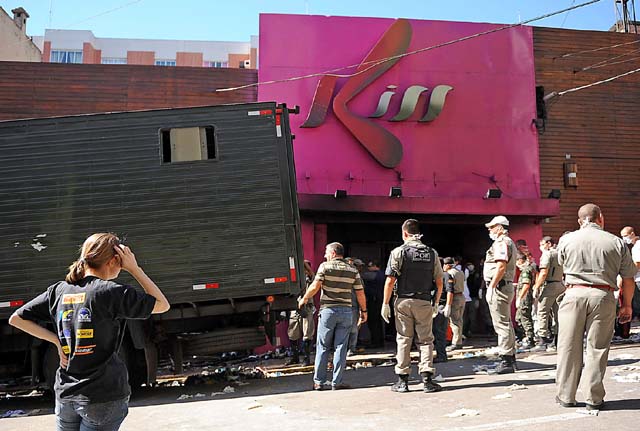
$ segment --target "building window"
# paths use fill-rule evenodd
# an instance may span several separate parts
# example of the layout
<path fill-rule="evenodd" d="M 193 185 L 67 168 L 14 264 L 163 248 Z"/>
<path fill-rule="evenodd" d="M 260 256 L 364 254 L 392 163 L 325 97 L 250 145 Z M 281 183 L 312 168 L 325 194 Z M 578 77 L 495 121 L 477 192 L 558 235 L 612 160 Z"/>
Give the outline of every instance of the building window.
<path fill-rule="evenodd" d="M 161 158 L 162 163 L 172 163 L 203 160 L 217 159 L 215 134 L 212 126 L 205 127 L 194 127 L 182 128 L 160 129 L 160 136 Z"/>
<path fill-rule="evenodd" d="M 102 64 L 127 64 L 127 59 L 125 58 L 102 58 L 101 61 Z"/>
<path fill-rule="evenodd" d="M 174 60 L 155 60 L 155 65 L 158 66 L 176 66 L 176 61 Z"/>
<path fill-rule="evenodd" d="M 55 63 L 76 63 L 78 64 L 83 63 L 83 55 L 82 51 L 62 50 L 52 50 L 50 57 L 50 62 Z"/>
<path fill-rule="evenodd" d="M 222 68 L 227 68 L 228 66 L 228 62 L 226 61 L 204 61 L 203 66 L 203 67 Z"/>

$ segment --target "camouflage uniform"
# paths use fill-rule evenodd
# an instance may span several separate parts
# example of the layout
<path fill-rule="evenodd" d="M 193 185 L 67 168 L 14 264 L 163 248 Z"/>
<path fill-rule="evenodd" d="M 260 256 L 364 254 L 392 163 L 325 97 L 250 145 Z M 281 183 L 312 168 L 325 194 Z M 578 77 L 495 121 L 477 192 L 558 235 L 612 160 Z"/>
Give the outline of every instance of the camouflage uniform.
<path fill-rule="evenodd" d="M 520 297 L 521 292 L 525 284 L 529 284 L 529 290 L 525 297 L 520 301 L 520 305 L 516 313 L 516 322 L 520 325 L 524 332 L 526 338 L 531 345 L 534 339 L 534 327 L 532 315 L 533 297 L 533 282 L 534 268 L 529 264 L 527 264 L 521 269 L 517 287 L 517 297 Z"/>

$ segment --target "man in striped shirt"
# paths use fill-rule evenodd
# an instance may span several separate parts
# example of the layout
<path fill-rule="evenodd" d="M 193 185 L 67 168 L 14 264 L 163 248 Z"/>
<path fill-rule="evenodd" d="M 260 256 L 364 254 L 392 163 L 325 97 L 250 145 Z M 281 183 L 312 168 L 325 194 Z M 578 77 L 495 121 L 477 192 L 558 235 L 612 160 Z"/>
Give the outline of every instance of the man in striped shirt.
<path fill-rule="evenodd" d="M 318 320 L 317 339 L 313 390 L 322 390 L 327 377 L 327 371 L 328 357 L 331 350 L 335 350 L 333 361 L 333 375 L 331 385 L 333 390 L 350 388 L 342 382 L 346 361 L 349 336 L 352 324 L 352 291 L 355 291 L 360 310 L 359 323 L 366 323 L 367 317 L 366 301 L 362 283 L 357 269 L 347 263 L 344 259 L 344 248 L 340 243 L 334 242 L 326 246 L 325 255 L 326 262 L 322 263 L 318 269 L 315 279 L 305 294 L 299 301 L 299 308 L 305 305 L 321 289 L 320 308 Z"/>

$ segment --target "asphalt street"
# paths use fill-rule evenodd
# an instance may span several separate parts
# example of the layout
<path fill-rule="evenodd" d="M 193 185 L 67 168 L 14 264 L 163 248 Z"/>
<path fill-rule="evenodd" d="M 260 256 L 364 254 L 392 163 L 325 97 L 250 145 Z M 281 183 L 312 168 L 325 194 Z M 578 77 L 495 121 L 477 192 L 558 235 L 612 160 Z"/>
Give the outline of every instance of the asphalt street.
<path fill-rule="evenodd" d="M 313 392 L 311 373 L 297 370 L 271 372 L 278 377 L 262 379 L 242 379 L 231 382 L 150 388 L 143 388 L 131 401 L 129 414 L 121 430 L 202 430 L 216 428 L 251 430 L 263 430 L 289 428 L 323 430 L 351 429 L 430 430 L 488 430 L 517 428 L 521 430 L 636 430 L 640 419 L 640 343 L 612 345 L 605 383 L 607 392 L 605 409 L 597 416 L 586 414 L 579 391 L 577 408 L 562 408 L 555 403 L 555 352 L 519 354 L 519 372 L 509 375 L 488 375 L 474 373 L 474 366 L 491 363 L 487 358 L 472 355 L 471 348 L 444 364 L 438 364 L 437 373 L 444 378 L 443 391 L 435 394 L 424 394 L 414 365 L 409 394 L 398 394 L 389 390 L 394 380 L 391 347 L 383 352 L 367 352 L 351 361 L 344 381 L 354 386 L 350 390 Z M 32 396 L 0 399 L 0 414 L 20 410 L 28 416 L 0 419 L 0 430 L 38 430 L 55 429 L 51 397 Z M 272 370 L 279 368 L 278 359 L 263 365 Z"/>

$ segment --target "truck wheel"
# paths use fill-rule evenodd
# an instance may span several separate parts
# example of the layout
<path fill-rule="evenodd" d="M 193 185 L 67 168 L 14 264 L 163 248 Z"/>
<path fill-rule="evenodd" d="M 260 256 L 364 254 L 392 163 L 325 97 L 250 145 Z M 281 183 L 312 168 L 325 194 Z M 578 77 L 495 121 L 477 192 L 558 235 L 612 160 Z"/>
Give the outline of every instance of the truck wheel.
<path fill-rule="evenodd" d="M 42 366 L 42 372 L 47 389 L 53 392 L 54 383 L 55 383 L 56 374 L 60 364 L 60 361 L 57 350 L 51 343 L 46 349 Z"/>

